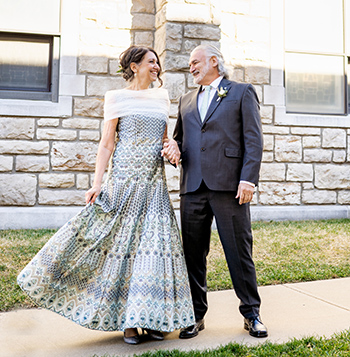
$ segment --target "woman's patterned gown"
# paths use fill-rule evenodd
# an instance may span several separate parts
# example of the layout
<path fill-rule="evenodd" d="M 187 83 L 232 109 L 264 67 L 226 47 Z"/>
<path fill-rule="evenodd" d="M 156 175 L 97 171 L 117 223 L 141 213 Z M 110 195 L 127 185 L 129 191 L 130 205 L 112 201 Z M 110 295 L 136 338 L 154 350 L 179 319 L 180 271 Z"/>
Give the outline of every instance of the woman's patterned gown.
<path fill-rule="evenodd" d="M 194 324 L 194 315 L 186 267 L 178 227 L 167 189 L 163 159 L 160 153 L 169 110 L 169 101 L 167 93 L 163 88 L 134 91 L 125 89 L 107 92 L 105 99 L 105 120 L 119 118 L 118 129 L 118 140 L 106 181 L 99 196 L 94 205 L 88 205 L 78 214 L 63 226 L 46 244 L 18 276 L 18 284 L 38 305 L 55 312 L 87 328 L 108 331 L 137 327 L 168 332 Z"/>

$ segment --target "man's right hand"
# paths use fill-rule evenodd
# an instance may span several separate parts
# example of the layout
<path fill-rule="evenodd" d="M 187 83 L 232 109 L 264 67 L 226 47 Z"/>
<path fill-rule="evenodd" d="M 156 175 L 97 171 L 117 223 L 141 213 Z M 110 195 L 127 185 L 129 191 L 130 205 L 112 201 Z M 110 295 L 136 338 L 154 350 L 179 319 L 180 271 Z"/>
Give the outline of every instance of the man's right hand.
<path fill-rule="evenodd" d="M 235 198 L 238 199 L 239 197 L 239 204 L 241 205 L 252 201 L 255 188 L 254 187 L 254 186 L 247 184 L 249 183 L 240 182 L 238 187 L 237 194 Z"/>

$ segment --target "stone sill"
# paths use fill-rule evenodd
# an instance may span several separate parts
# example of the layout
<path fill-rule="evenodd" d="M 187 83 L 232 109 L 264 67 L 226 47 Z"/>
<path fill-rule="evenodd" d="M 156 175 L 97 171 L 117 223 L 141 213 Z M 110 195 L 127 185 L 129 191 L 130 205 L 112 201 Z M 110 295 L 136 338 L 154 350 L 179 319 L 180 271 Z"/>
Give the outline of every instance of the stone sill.
<path fill-rule="evenodd" d="M 59 102 L 55 103 L 48 101 L 23 100 L 9 99 L 0 99 L 0 115 L 7 116 L 13 116 L 36 117 L 68 117 L 72 116 L 72 102 L 73 104 L 72 96 L 59 96 Z"/>
<path fill-rule="evenodd" d="M 3 207 L 0 207 L 0 230 L 9 229 L 28 229 L 51 228 L 59 228 L 80 211 L 84 206 L 58 207 L 49 206 L 43 207 Z M 302 220 L 309 220 L 332 219 L 350 218 L 350 206 L 345 205 L 341 206 L 331 205 L 320 206 L 316 205 L 312 206 L 251 206 L 252 221 L 272 221 L 291 220 L 295 221 Z M 176 216 L 179 222 L 179 210 L 175 210 Z M 214 221 L 212 229 L 216 229 L 216 225 Z"/>
<path fill-rule="evenodd" d="M 307 114 L 296 114 L 286 113 L 286 108 L 283 106 L 275 106 L 275 118 L 274 125 L 293 126 L 320 127 L 335 128 L 350 128 L 350 115 L 337 115 L 339 116 L 331 115 L 321 115 L 313 114 L 315 115 Z"/>

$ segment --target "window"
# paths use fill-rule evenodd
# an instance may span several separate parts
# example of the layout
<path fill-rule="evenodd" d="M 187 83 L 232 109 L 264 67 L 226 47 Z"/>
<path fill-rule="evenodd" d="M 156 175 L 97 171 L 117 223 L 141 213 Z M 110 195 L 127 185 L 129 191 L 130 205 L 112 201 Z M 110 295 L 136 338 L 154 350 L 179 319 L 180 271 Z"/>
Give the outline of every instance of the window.
<path fill-rule="evenodd" d="M 0 99 L 22 99 L 58 102 L 58 92 L 60 45 L 60 0 L 18 0 L 14 1 L 0 0 Z"/>
<path fill-rule="evenodd" d="M 286 109 L 287 113 L 334 114 L 343 115 L 348 113 L 347 102 L 346 68 L 348 61 L 345 48 L 343 0 L 294 0 L 285 0 L 285 71 Z"/>
<path fill-rule="evenodd" d="M 9 99 L 13 98 L 18 99 L 47 100 L 57 102 L 58 96 L 58 57 L 55 52 L 58 42 L 58 38 L 53 36 L 20 34 L 0 32 L 0 98 L 4 98 Z"/>

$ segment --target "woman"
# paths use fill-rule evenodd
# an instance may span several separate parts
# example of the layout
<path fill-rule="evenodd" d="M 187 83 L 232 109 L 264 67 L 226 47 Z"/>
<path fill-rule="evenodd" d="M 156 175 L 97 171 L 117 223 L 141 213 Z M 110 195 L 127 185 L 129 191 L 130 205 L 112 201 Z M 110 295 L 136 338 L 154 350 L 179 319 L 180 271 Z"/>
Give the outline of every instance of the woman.
<path fill-rule="evenodd" d="M 192 301 L 178 227 L 167 189 L 163 160 L 161 153 L 163 142 L 167 140 L 166 128 L 169 111 L 169 101 L 167 91 L 161 88 L 149 89 L 150 84 L 159 79 L 160 67 L 158 56 L 152 48 L 132 46 L 121 55 L 120 62 L 124 79 L 131 81 L 127 89 L 108 91 L 105 97 L 105 119 L 102 137 L 99 145 L 93 186 L 86 194 L 87 206 L 57 232 L 19 275 L 18 282 L 22 289 L 39 305 L 56 312 L 87 328 L 107 331 L 124 330 L 124 342 L 135 345 L 140 342 L 137 327 L 147 332 L 151 339 L 163 339 L 162 333 L 192 325 L 194 321 Z M 110 165 L 107 180 L 102 187 L 102 178 L 109 161 Z M 170 153 L 170 161 L 177 164 L 177 152 Z M 118 132 L 118 140 L 115 146 L 116 132 Z"/>

